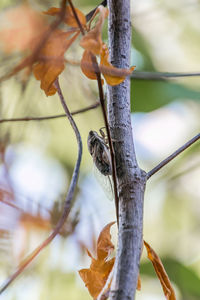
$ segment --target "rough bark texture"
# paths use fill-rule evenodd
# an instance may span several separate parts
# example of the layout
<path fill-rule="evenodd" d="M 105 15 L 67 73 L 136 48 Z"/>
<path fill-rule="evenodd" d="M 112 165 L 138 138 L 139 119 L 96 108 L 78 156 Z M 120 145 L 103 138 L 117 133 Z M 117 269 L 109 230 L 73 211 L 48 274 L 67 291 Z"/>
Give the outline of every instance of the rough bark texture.
<path fill-rule="evenodd" d="M 137 284 L 140 258 L 143 238 L 142 234 L 143 228 L 143 203 L 146 175 L 138 166 L 135 154 L 132 132 L 130 112 L 130 83 L 128 78 L 123 83 L 117 86 L 108 88 L 108 116 L 115 153 L 118 186 L 119 198 L 119 225 L 118 248 L 117 257 L 111 290 L 110 299 L 115 300 L 133 300 L 135 296 L 135 292 Z M 125 68 L 129 68 L 130 60 L 131 29 L 130 18 L 130 5 L 129 0 L 109 0 L 109 40 L 110 56 L 112 64 L 118 67 Z"/>

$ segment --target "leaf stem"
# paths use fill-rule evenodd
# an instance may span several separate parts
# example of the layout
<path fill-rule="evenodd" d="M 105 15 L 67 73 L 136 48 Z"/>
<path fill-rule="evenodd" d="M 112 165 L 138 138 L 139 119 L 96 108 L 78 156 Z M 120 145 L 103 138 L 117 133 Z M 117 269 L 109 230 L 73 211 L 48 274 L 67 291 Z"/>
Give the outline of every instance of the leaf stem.
<path fill-rule="evenodd" d="M 16 272 L 14 272 L 8 280 L 1 286 L 0 290 L 0 294 L 2 294 L 7 288 L 23 271 L 33 260 L 44 248 L 50 244 L 50 243 L 56 236 L 60 231 L 66 220 L 69 214 L 71 207 L 72 200 L 74 195 L 75 188 L 77 183 L 81 160 L 82 154 L 82 143 L 80 134 L 75 122 L 74 121 L 69 111 L 59 85 L 58 78 L 54 83 L 58 91 L 58 93 L 62 105 L 70 123 L 75 133 L 78 145 L 78 156 L 74 169 L 72 177 L 67 195 L 65 201 L 63 212 L 56 226 L 52 232 L 47 239 L 44 240 L 33 252 L 22 262 Z"/>
<path fill-rule="evenodd" d="M 71 0 L 68 0 L 69 4 L 71 8 L 77 23 L 79 27 L 82 34 L 83 35 L 85 35 L 85 33 L 82 25 L 77 14 L 75 9 Z"/>
<path fill-rule="evenodd" d="M 182 146 L 179 148 L 169 156 L 165 159 L 162 161 L 155 167 L 150 171 L 147 174 L 147 180 L 153 175 L 159 171 L 162 168 L 166 165 L 181 153 L 189 147 L 194 143 L 200 139 L 200 133 L 199 133 L 187 142 Z"/>

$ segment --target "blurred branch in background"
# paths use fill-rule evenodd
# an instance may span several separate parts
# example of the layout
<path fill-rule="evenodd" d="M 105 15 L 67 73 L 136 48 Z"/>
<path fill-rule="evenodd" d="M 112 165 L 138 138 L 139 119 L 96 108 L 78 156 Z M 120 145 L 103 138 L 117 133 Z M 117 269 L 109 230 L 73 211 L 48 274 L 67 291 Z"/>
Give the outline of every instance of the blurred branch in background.
<path fill-rule="evenodd" d="M 144 72 L 136 71 L 131 74 L 131 78 L 137 79 L 152 80 L 161 80 L 173 78 L 190 77 L 200 77 L 200 72 L 188 73 L 164 72 Z"/>
<path fill-rule="evenodd" d="M 180 154 L 194 143 L 200 139 L 200 133 L 199 133 L 182 146 L 169 156 L 161 162 L 155 167 L 150 171 L 147 174 L 147 179 L 148 179 L 171 161 Z"/>
<path fill-rule="evenodd" d="M 66 117 L 66 114 L 61 114 L 57 115 L 50 116 L 38 117 L 32 117 L 14 118 L 4 119 L 0 119 L 0 123 L 11 122 L 17 122 L 32 121 L 36 121 L 51 120 L 53 119 Z M 75 115 L 77 114 L 86 112 L 93 109 L 97 108 L 100 104 L 101 103 L 97 102 L 96 103 L 85 108 L 77 110 L 73 112 L 71 112 L 71 115 Z"/>
<path fill-rule="evenodd" d="M 134 79 L 155 80 L 164 80 L 172 78 L 191 77 L 200 77 L 200 73 L 178 73 L 158 72 L 144 72 L 136 71 L 132 73 L 131 78 Z M 34 121 L 38 121 L 49 120 L 53 119 L 66 117 L 66 115 L 64 114 L 60 114 L 58 115 L 39 117 L 33 117 L 29 116 L 25 117 L 13 118 L 0 119 L 0 123 L 11 122 L 15 122 Z M 101 103 L 97 102 L 96 103 L 85 108 L 71 112 L 72 116 L 77 114 L 86 112 L 93 109 L 97 108 L 100 104 Z"/>
<path fill-rule="evenodd" d="M 50 235 L 21 263 L 16 272 L 14 272 L 8 280 L 4 283 L 0 289 L 0 294 L 2 294 L 7 288 L 24 270 L 46 246 L 48 246 L 50 243 L 57 235 L 60 231 L 66 221 L 71 209 L 72 205 L 72 200 L 74 196 L 75 190 L 77 184 L 79 171 L 81 162 L 82 154 L 82 142 L 80 134 L 75 122 L 72 117 L 69 111 L 59 84 L 58 79 L 54 82 L 57 89 L 60 100 L 66 115 L 74 131 L 76 138 L 78 146 L 78 155 L 76 163 L 74 168 L 73 173 L 65 200 L 64 207 L 61 216 L 58 221 L 54 229 Z"/>

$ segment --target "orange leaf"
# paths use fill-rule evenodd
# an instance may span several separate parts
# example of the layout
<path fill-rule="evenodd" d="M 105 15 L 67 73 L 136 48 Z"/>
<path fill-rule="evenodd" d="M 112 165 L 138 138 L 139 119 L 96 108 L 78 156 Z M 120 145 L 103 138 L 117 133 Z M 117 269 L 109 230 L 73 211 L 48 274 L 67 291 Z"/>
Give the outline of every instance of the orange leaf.
<path fill-rule="evenodd" d="M 79 27 L 75 18 L 72 10 L 70 6 L 67 6 L 66 9 L 64 22 L 69 26 L 74 27 Z M 80 22 L 83 26 L 86 26 L 86 20 L 85 16 L 79 9 L 75 8 L 75 10 Z M 53 16 L 56 16 L 60 14 L 61 10 L 60 8 L 53 7 L 47 11 L 43 13 L 49 15 Z"/>
<path fill-rule="evenodd" d="M 74 36 L 69 39 L 67 39 L 73 32 L 64 32 L 58 29 L 54 30 L 45 44 L 39 54 L 39 61 L 33 68 L 33 72 L 36 79 L 41 81 L 41 87 L 45 92 L 47 96 L 55 94 L 57 90 L 54 85 L 54 82 L 59 75 L 64 69 L 64 54 L 65 52 L 79 35 L 78 31 Z"/>
<path fill-rule="evenodd" d="M 97 79 L 93 65 L 91 54 L 92 56 L 92 54 L 89 50 L 85 50 L 82 57 L 81 62 L 81 69 L 85 76 L 86 76 L 90 79 L 95 80 Z"/>
<path fill-rule="evenodd" d="M 146 248 L 148 255 L 148 257 L 151 261 L 162 286 L 165 296 L 167 300 L 176 300 L 175 292 L 174 291 L 168 276 L 160 259 L 158 256 L 148 243 L 144 241 L 144 244 Z"/>
<path fill-rule="evenodd" d="M 80 42 L 80 46 L 87 50 L 91 51 L 94 55 L 99 55 L 101 51 L 102 45 L 101 33 L 103 25 L 105 19 L 108 15 L 108 9 L 100 5 L 95 13 L 95 14 L 98 12 L 100 14 L 97 22 L 93 29 L 90 30 L 87 34 L 83 36 Z"/>
<path fill-rule="evenodd" d="M 97 243 L 97 257 L 99 260 L 104 259 L 106 259 L 109 254 L 114 250 L 114 246 L 111 241 L 110 228 L 115 222 L 112 222 L 105 226 L 99 236 Z"/>
<path fill-rule="evenodd" d="M 119 84 L 123 82 L 127 76 L 131 74 L 133 71 L 135 67 L 131 67 L 130 69 L 122 69 L 114 67 L 109 61 L 109 52 L 107 46 L 104 44 L 102 48 L 101 55 L 100 69 L 103 74 L 106 81 L 108 85 L 114 86 Z"/>
<path fill-rule="evenodd" d="M 89 253 L 90 258 L 91 257 L 92 261 L 89 269 L 83 269 L 79 271 L 79 273 L 87 288 L 92 297 L 95 299 L 97 298 L 107 281 L 109 275 L 112 269 L 114 264 L 115 258 L 113 258 L 109 260 L 107 260 L 107 258 L 110 253 L 114 248 L 114 246 L 111 241 L 110 228 L 115 222 L 112 222 L 105 226 L 101 232 L 98 239 L 97 244 L 97 259 L 93 258 L 91 254 Z"/>
<path fill-rule="evenodd" d="M 0 40 L 1 46 L 5 52 L 10 53 L 17 51 L 26 51 L 31 49 L 35 45 L 35 41 L 46 29 L 46 24 L 43 16 L 36 11 L 35 11 L 30 7 L 26 4 L 25 4 L 12 8 L 6 11 L 2 16 L 3 20 L 1 20 Z"/>
<path fill-rule="evenodd" d="M 90 294 L 94 299 L 96 299 L 101 291 L 106 282 L 103 277 L 100 276 L 98 272 L 91 271 L 90 269 L 83 269 L 79 271 L 79 274 L 84 282 L 86 287 L 87 287 Z"/>

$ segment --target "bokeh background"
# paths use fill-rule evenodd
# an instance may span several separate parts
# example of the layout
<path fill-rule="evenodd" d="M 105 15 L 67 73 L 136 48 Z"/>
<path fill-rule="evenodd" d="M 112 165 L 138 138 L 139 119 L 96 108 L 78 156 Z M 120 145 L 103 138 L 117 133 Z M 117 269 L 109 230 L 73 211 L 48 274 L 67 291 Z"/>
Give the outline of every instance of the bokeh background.
<path fill-rule="evenodd" d="M 0 122 L 0 284 L 4 283 L 28 254 L 47 237 L 59 218 L 77 155 L 77 147 L 74 134 L 66 118 L 60 118 L 52 120 L 21 122 Z M 89 267 L 90 261 L 86 253 L 86 247 L 92 252 L 99 233 L 103 226 L 114 219 L 114 202 L 109 201 L 110 193 L 109 183 L 96 172 L 87 149 L 87 136 L 90 129 L 98 131 L 103 124 L 100 108 L 74 116 L 82 136 L 84 149 L 79 181 L 73 206 L 70 216 L 61 233 L 4 293 L 0 298 L 6 300 L 37 300 L 42 299 L 57 300 L 81 300 L 91 299 L 78 274 L 79 269 Z M 157 174 L 150 179 L 147 185 L 144 207 L 144 238 L 154 248 L 161 258 L 176 291 L 178 300 L 196 300 L 200 298 L 200 144 L 196 143 Z M 200 131 L 200 98 L 199 77 L 184 77 L 165 80 L 131 79 L 131 99 L 133 132 L 137 157 L 141 166 L 146 172 Z M 176 0 L 172 1 L 156 0 L 131 1 L 132 31 L 131 65 L 136 65 L 136 71 L 163 72 L 200 72 L 200 0 Z M 59 7 L 59 1 L 40 0 L 28 1 L 0 0 L 0 77 L 8 72 L 27 54 L 30 37 L 40 29 L 41 22 L 51 22 L 53 18 L 37 16 L 43 11 L 52 6 Z M 0 85 L 0 119 L 22 117 L 39 117 L 62 114 L 62 108 L 57 95 L 47 98 L 34 77 L 23 71 Z M 93 104 L 98 100 L 97 84 L 90 81 L 82 74 L 78 65 L 67 63 L 65 70 L 60 78 L 60 84 L 71 112 Z M 136 294 L 138 300 L 163 300 L 164 296 L 159 282 L 144 250 L 141 263 L 142 290 Z M 100 2 L 94 0 L 74 0 L 74 5 L 86 14 Z M 66 59 L 79 63 L 83 51 L 76 42 L 66 54 Z M 107 42 L 107 24 L 104 25 L 103 40 Z M 116 244 L 116 229 L 112 228 L 113 242 Z"/>

